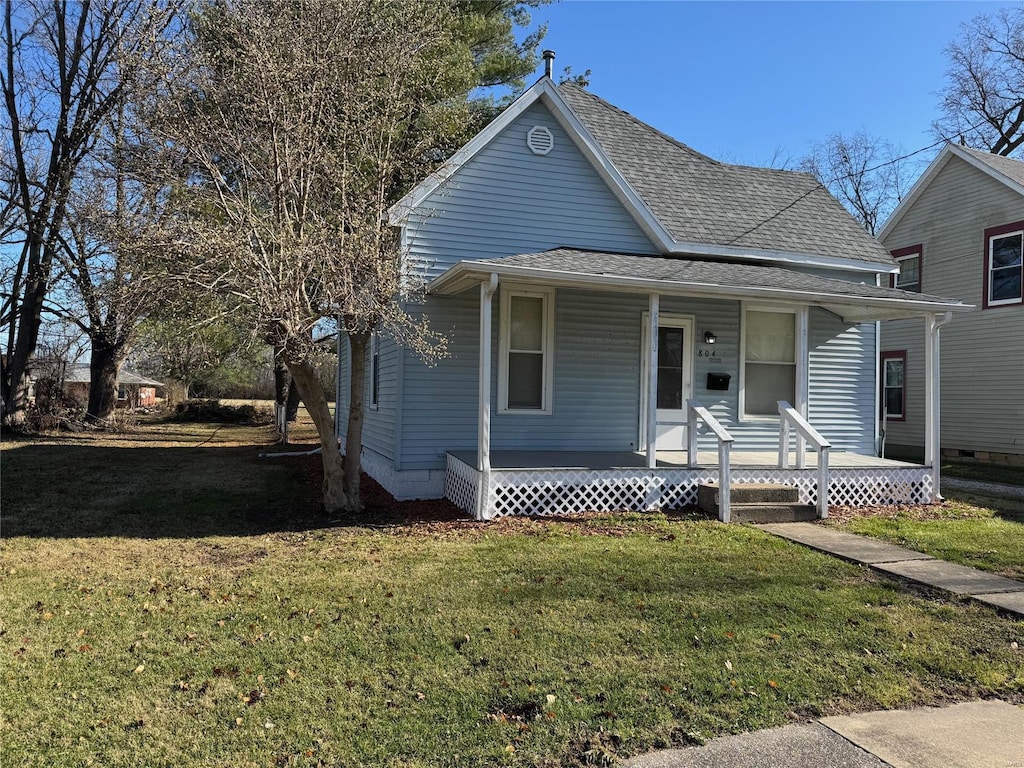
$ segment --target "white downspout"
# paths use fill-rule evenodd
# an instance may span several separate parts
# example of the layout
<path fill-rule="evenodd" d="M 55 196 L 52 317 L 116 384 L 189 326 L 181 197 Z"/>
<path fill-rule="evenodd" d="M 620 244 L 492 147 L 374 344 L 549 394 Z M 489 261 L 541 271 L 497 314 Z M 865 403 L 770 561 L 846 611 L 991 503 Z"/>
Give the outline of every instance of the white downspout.
<path fill-rule="evenodd" d="M 940 490 L 941 445 L 940 436 L 940 337 L 939 330 L 952 319 L 952 314 L 948 312 L 943 314 L 934 314 L 926 316 L 926 333 L 925 356 L 926 375 L 925 384 L 925 429 L 924 464 L 931 468 L 932 484 L 931 502 L 939 502 L 943 500 Z"/>
<path fill-rule="evenodd" d="M 477 468 L 479 473 L 476 518 L 480 520 L 490 519 L 491 511 L 488 504 L 489 483 L 491 470 L 490 455 L 490 429 L 491 411 L 490 407 L 492 340 L 492 298 L 498 286 L 498 278 L 495 273 L 491 273 L 488 281 L 480 283 L 480 319 L 479 364 L 478 419 L 478 445 Z"/>
<path fill-rule="evenodd" d="M 647 391 L 646 438 L 647 446 L 646 459 L 648 469 L 656 469 L 657 415 L 658 359 L 659 295 L 653 292 L 649 297 L 649 319 L 648 336 L 649 346 L 648 353 L 649 357 Z"/>

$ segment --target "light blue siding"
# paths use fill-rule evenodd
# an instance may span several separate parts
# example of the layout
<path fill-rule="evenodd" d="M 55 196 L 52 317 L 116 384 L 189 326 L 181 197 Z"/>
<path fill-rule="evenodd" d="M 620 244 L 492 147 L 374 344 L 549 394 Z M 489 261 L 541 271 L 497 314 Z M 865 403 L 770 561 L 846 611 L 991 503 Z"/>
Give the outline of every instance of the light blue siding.
<path fill-rule="evenodd" d="M 370 407 L 371 383 L 371 350 L 367 348 L 363 386 L 364 402 L 364 415 L 362 441 L 363 447 L 374 451 L 390 459 L 395 458 L 396 416 L 398 409 L 399 393 L 397 372 L 402 351 L 390 337 L 382 335 L 380 342 L 380 368 L 379 401 L 377 408 Z M 346 337 L 341 345 L 338 365 L 339 387 L 337 426 L 338 437 L 343 443 L 347 433 L 348 411 L 351 400 L 350 387 L 351 349 Z"/>
<path fill-rule="evenodd" d="M 460 260 L 490 258 L 541 251 L 567 245 L 582 248 L 633 253 L 657 253 L 647 237 L 628 214 L 545 107 L 538 103 L 530 108 L 466 164 L 410 217 L 404 231 L 409 269 L 412 275 L 432 279 Z M 526 145 L 526 134 L 535 124 L 547 127 L 555 137 L 555 148 L 546 156 L 534 155 Z"/>
<path fill-rule="evenodd" d="M 497 408 L 499 293 L 495 297 L 492 320 L 492 450 L 637 450 L 639 438 L 643 315 L 649 305 L 645 295 L 561 290 L 556 293 L 553 409 L 551 415 L 499 414 Z M 476 449 L 478 360 L 479 298 L 475 291 L 452 298 L 430 298 L 423 307 L 437 330 L 447 331 L 450 356 L 431 368 L 408 355 L 405 362 L 401 470 L 442 468 L 445 451 Z M 810 414 L 812 422 L 837 449 L 871 453 L 873 449 L 874 325 L 849 327 L 825 311 L 812 309 L 810 317 Z M 695 316 L 694 396 L 710 409 L 736 437 L 735 450 L 763 450 L 777 447 L 778 423 L 738 421 L 740 303 L 736 301 L 663 297 L 662 314 Z M 707 373 L 728 373 L 731 377 L 729 391 L 708 391 Z M 705 330 L 714 331 L 718 342 L 712 346 L 701 343 Z M 712 438 L 701 438 L 701 447 L 713 447 Z"/>
<path fill-rule="evenodd" d="M 397 369 L 400 350 L 391 337 L 381 333 L 379 345 L 379 395 L 377 408 L 371 407 L 371 355 L 372 345 L 368 345 L 366 361 L 364 391 L 365 415 L 363 429 L 363 446 L 390 459 L 395 458 L 395 424 L 398 399 L 398 382 Z"/>

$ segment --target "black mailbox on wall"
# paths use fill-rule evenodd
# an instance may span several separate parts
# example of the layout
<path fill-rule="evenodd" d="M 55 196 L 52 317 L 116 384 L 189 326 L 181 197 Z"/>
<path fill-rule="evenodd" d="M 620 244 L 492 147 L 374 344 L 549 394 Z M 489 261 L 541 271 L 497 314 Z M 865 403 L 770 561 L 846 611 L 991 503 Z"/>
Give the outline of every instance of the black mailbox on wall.
<path fill-rule="evenodd" d="M 726 373 L 717 373 L 709 372 L 707 375 L 707 382 L 706 389 L 710 391 L 725 391 L 729 389 L 731 375 Z"/>

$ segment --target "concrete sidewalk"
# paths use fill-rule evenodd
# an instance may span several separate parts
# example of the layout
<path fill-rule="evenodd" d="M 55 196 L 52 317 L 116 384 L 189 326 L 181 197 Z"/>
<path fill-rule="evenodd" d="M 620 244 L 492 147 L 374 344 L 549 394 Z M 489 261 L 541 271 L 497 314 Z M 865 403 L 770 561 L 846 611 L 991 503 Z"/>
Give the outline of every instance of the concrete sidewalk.
<path fill-rule="evenodd" d="M 927 555 L 863 536 L 836 530 L 819 524 L 804 523 L 757 524 L 761 530 L 850 561 L 867 565 L 878 572 L 971 598 L 1024 618 L 1024 583 L 972 568 L 943 561 Z M 1024 768 L 1023 755 L 1020 768 Z"/>
<path fill-rule="evenodd" d="M 624 762 L 624 768 L 1024 768 L 1024 709 L 998 700 L 970 702 L 943 708 L 925 708 L 902 711 L 881 711 L 856 715 L 824 718 L 808 725 L 792 725 L 712 740 L 704 746 L 655 752 Z"/>

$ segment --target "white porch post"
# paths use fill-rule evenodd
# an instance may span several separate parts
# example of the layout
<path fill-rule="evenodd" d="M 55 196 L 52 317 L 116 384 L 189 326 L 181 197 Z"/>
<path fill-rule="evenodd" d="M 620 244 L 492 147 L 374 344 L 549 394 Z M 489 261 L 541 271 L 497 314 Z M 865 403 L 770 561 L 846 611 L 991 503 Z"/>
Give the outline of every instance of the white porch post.
<path fill-rule="evenodd" d="M 492 299 L 498 284 L 497 275 L 492 272 L 488 282 L 481 282 L 480 299 L 479 377 L 478 404 L 478 445 L 477 468 L 479 472 L 476 515 L 477 519 L 489 519 L 488 495 L 491 466 L 490 461 L 490 427 L 491 411 L 490 407 L 492 340 Z"/>
<path fill-rule="evenodd" d="M 952 315 L 948 312 L 944 314 L 935 314 L 926 316 L 925 364 L 925 432 L 924 463 L 931 469 L 932 483 L 932 492 L 931 501 L 942 501 L 940 485 L 941 446 L 940 437 L 940 344 L 939 329 L 951 320 Z"/>
<path fill-rule="evenodd" d="M 649 351 L 649 364 L 647 388 L 646 440 L 647 444 L 647 468 L 656 469 L 657 415 L 658 359 L 659 295 L 652 292 L 649 296 L 649 324 L 648 331 Z"/>
<path fill-rule="evenodd" d="M 806 305 L 799 308 L 796 315 L 795 357 L 796 361 L 795 382 L 795 408 L 806 421 L 808 417 L 809 357 L 809 343 L 808 339 L 809 317 L 809 309 Z M 805 439 L 801 433 L 797 430 L 796 441 L 796 469 L 804 469 L 806 464 L 806 450 Z M 788 441 L 785 449 L 788 451 Z"/>

